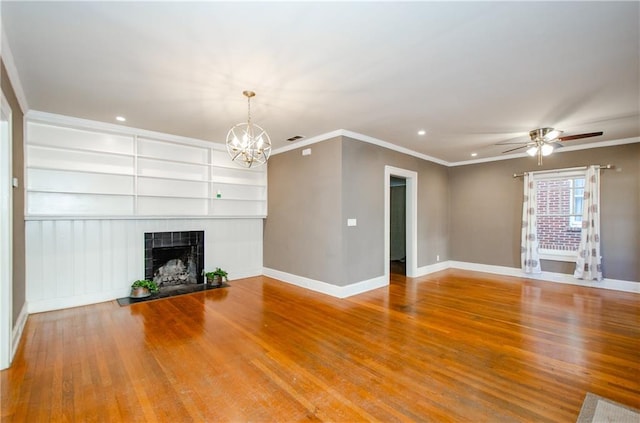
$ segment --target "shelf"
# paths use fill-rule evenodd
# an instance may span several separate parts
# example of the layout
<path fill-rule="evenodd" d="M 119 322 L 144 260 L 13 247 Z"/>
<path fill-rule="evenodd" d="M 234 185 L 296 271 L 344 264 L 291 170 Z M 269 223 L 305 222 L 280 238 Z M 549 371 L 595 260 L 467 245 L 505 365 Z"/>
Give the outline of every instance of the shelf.
<path fill-rule="evenodd" d="M 214 179 L 207 181 L 213 184 L 219 185 L 238 186 L 247 186 L 259 188 L 267 188 L 267 184 L 260 184 L 241 182 L 226 182 L 218 181 Z"/>
<path fill-rule="evenodd" d="M 212 199 L 214 201 L 232 201 L 253 202 L 265 202 L 266 200 L 265 199 L 261 199 L 241 198 L 230 198 L 228 197 L 218 198 L 214 196 Z"/>
<path fill-rule="evenodd" d="M 82 193 L 59 193 L 39 192 L 29 191 L 27 194 L 27 202 L 26 215 L 102 215 L 106 214 L 113 215 L 132 214 L 134 211 L 134 197 L 131 195 L 121 195 Z"/>
<path fill-rule="evenodd" d="M 141 155 L 137 155 L 138 159 L 158 161 L 172 163 L 188 165 L 197 166 L 206 168 L 210 166 L 210 163 L 206 163 L 194 162 L 179 160 L 172 159 L 162 158 L 146 155 Z"/>
<path fill-rule="evenodd" d="M 102 175 L 127 176 L 132 177 L 137 176 L 133 172 L 127 173 L 112 172 L 108 172 L 96 170 L 88 170 L 66 169 L 58 168 L 43 166 L 37 166 L 30 165 L 26 166 L 27 171 L 31 169 L 35 170 L 52 171 L 59 172 L 80 173 L 97 174 Z"/>
<path fill-rule="evenodd" d="M 136 177 L 141 178 L 150 179 L 163 180 L 176 181 L 187 182 L 204 183 L 208 183 L 211 182 L 207 179 L 200 180 L 196 179 L 181 178 L 173 177 L 158 176 L 141 174 L 142 173 L 137 173 Z"/>
<path fill-rule="evenodd" d="M 40 146 L 51 148 L 61 148 L 70 151 L 80 151 L 90 153 L 124 155 L 132 155 L 134 152 L 134 138 L 133 134 L 114 133 L 105 131 L 100 131 L 88 129 L 83 129 L 57 124 L 51 124 L 40 121 L 36 122 L 28 120 L 26 124 L 27 134 L 26 138 L 29 145 Z M 86 147 L 91 145 L 91 149 Z"/>
<path fill-rule="evenodd" d="M 152 159 L 164 159 L 168 161 L 181 162 L 185 162 L 189 164 L 209 165 L 210 148 L 199 147 L 190 145 L 170 142 L 165 142 L 157 140 L 145 138 L 137 138 L 137 151 L 138 157 L 142 157 Z"/>
<path fill-rule="evenodd" d="M 27 168 L 45 168 L 53 170 L 89 172 L 111 174 L 133 174 L 135 169 L 133 156 L 106 154 L 73 150 L 55 149 L 44 149 L 34 148 L 28 144 L 25 153 L 25 164 Z"/>
<path fill-rule="evenodd" d="M 130 214 L 112 215 L 70 215 L 72 214 L 60 215 L 28 214 L 25 217 L 25 221 L 39 221 L 62 220 L 146 220 L 150 219 L 177 220 L 210 219 L 263 219 L 267 217 L 266 215 L 255 216 L 253 215 L 182 215 L 178 216 L 172 215 L 144 215 L 140 214 L 134 215 Z"/>
<path fill-rule="evenodd" d="M 107 196 L 130 197 L 134 197 L 133 193 L 104 192 L 92 192 L 82 191 L 60 190 L 56 190 L 34 189 L 29 189 L 27 193 L 35 193 L 58 194 L 65 194 L 93 196 Z"/>
<path fill-rule="evenodd" d="M 48 145 L 39 143 L 29 142 L 27 146 L 45 149 L 60 151 L 66 151 L 86 153 L 100 155 L 104 155 L 126 157 L 133 157 L 136 156 L 132 153 L 122 153 L 107 151 L 87 149 L 88 148 L 69 147 L 65 147 L 52 145 Z"/>
<path fill-rule="evenodd" d="M 138 199 L 139 198 L 151 198 L 174 199 L 181 199 L 206 200 L 210 200 L 210 197 L 206 196 L 207 197 L 186 196 L 174 195 L 149 194 L 137 194 Z"/>
<path fill-rule="evenodd" d="M 114 134 L 106 131 L 75 129 L 56 123 L 38 122 L 27 121 L 27 130 L 25 155 L 27 191 L 26 195 L 27 205 L 26 215 L 28 219 L 73 218 L 168 218 L 266 218 L 267 168 L 243 168 L 232 163 L 225 150 L 212 146 L 142 137 L 135 134 Z M 216 192 L 221 192 L 223 198 L 216 198 Z"/>

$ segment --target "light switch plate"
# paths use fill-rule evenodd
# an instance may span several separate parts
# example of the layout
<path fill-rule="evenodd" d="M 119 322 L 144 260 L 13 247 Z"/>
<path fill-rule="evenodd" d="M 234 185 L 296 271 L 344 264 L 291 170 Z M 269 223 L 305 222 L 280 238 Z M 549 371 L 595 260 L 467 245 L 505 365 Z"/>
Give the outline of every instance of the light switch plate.
<path fill-rule="evenodd" d="M 13 177 L 12 182 L 13 187 L 16 188 L 19 186 L 19 181 L 17 177 Z"/>
<path fill-rule="evenodd" d="M 347 220 L 347 226 L 357 226 L 357 219 L 353 218 Z"/>

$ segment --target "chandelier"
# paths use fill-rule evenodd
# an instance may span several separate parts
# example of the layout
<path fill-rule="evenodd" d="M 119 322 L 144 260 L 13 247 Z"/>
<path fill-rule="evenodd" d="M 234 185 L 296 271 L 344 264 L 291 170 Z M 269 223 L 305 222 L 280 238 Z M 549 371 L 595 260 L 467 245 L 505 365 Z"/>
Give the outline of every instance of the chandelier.
<path fill-rule="evenodd" d="M 271 142 L 269 136 L 265 130 L 259 126 L 251 122 L 251 113 L 250 104 L 251 98 L 255 96 L 255 92 L 251 91 L 243 91 L 243 95 L 248 99 L 248 118 L 246 123 L 240 123 L 232 127 L 229 131 L 226 138 L 226 144 L 229 155 L 233 161 L 247 168 L 259 166 L 266 163 L 269 157 L 271 150 Z"/>

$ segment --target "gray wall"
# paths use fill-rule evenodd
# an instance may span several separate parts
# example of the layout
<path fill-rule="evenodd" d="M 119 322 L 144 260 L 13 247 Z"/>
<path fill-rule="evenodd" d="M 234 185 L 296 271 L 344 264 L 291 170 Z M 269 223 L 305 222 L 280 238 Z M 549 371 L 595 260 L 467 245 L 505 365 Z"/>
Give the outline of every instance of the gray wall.
<path fill-rule="evenodd" d="M 264 234 L 264 266 L 270 268 L 340 286 L 347 285 L 381 276 L 384 272 L 384 201 L 385 165 L 416 171 L 418 175 L 418 266 L 433 264 L 437 254 L 446 261 L 448 253 L 448 196 L 446 167 L 366 143 L 347 138 L 338 138 L 311 145 L 312 156 L 302 156 L 299 149 L 276 155 L 269 159 L 268 210 Z M 347 218 L 357 218 L 357 227 L 347 227 Z"/>
<path fill-rule="evenodd" d="M 512 178 L 513 173 L 528 171 L 574 167 L 592 164 L 611 164 L 617 166 L 617 170 L 607 170 L 601 173 L 601 219 L 603 270 L 605 278 L 640 281 L 640 143 L 560 153 L 545 158 L 543 166 L 537 167 L 534 159 L 524 158 L 449 168 L 450 202 L 450 252 L 452 260 L 520 268 L 520 233 L 522 190 L 522 178 Z M 576 266 L 568 263 L 542 261 L 542 270 L 571 274 Z"/>
<path fill-rule="evenodd" d="M 11 83 L 8 77 L 4 63 L 0 60 L 0 86 L 12 110 L 12 167 L 14 176 L 18 177 L 20 184 L 18 188 L 14 188 L 12 197 L 13 207 L 13 245 L 12 252 L 13 256 L 12 269 L 13 273 L 12 300 L 12 325 L 14 326 L 26 300 L 25 267 L 25 247 L 24 194 L 24 180 L 22 171 L 24 167 L 23 115 Z"/>
<path fill-rule="evenodd" d="M 353 283 L 382 275 L 384 271 L 384 200 L 385 166 L 389 165 L 418 173 L 418 200 L 417 255 L 418 267 L 436 263 L 436 255 L 440 255 L 440 261 L 448 259 L 448 200 L 447 167 L 374 145 L 344 137 L 343 144 L 343 213 L 346 218 L 358 218 L 358 227 L 347 228 L 345 239 L 345 280 L 347 284 Z"/>
<path fill-rule="evenodd" d="M 265 221 L 264 232 L 263 263 L 265 267 L 337 285 L 342 281 L 342 236 L 341 227 L 342 217 L 341 206 L 342 200 L 341 139 L 337 138 L 310 146 L 313 153 L 309 156 L 301 156 L 301 148 L 273 156 L 268 161 L 268 217 Z"/>
<path fill-rule="evenodd" d="M 311 145 L 312 156 L 303 157 L 299 149 L 273 156 L 269 162 L 269 205 L 264 234 L 264 266 L 292 274 L 342 286 L 381 276 L 384 271 L 384 167 L 388 165 L 418 172 L 418 267 L 434 264 L 438 254 L 440 259 L 519 268 L 522 178 L 512 178 L 512 173 L 610 163 L 618 168 L 602 172 L 602 251 L 604 258 L 604 273 L 607 278 L 640 281 L 640 143 L 555 154 L 545 159 L 544 166 L 538 167 L 534 159 L 523 158 L 449 168 L 374 145 L 344 137 Z M 569 263 L 542 261 L 543 270 L 571 274 L 575 266 Z M 357 227 L 346 227 L 347 218 L 357 218 Z"/>

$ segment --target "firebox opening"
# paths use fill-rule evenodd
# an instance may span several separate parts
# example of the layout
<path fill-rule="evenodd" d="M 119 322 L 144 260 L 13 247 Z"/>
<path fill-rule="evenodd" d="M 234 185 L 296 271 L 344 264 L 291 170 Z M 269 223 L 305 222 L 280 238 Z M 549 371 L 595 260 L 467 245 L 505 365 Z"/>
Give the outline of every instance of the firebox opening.
<path fill-rule="evenodd" d="M 204 283 L 203 271 L 204 267 L 204 231 L 184 231 L 182 232 L 156 232 L 144 234 L 145 244 L 145 279 L 154 280 L 161 290 L 172 290 L 181 286 Z"/>
<path fill-rule="evenodd" d="M 159 247 L 153 249 L 153 280 L 157 283 L 160 288 L 170 286 L 185 284 L 193 284 L 198 283 L 196 262 L 195 261 L 195 246 L 184 246 L 182 247 Z"/>

